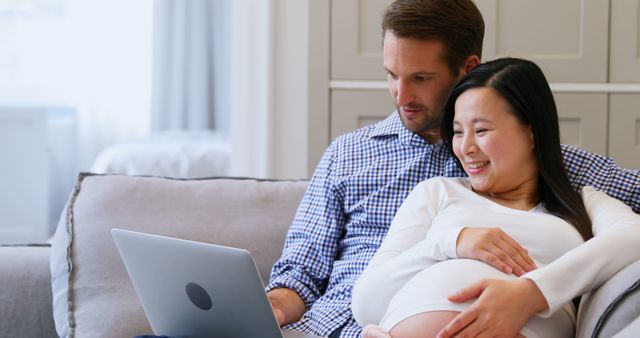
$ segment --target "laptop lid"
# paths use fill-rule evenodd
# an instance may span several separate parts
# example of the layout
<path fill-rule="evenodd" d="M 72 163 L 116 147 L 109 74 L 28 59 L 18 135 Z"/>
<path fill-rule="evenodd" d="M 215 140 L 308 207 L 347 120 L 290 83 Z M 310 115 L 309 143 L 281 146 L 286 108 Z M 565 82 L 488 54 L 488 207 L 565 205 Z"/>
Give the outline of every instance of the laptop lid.
<path fill-rule="evenodd" d="M 112 236 L 141 303 L 154 334 L 180 337 L 271 338 L 282 338 L 283 334 L 277 324 L 254 261 L 249 252 L 245 250 L 118 229 L 112 229 Z M 302 337 L 316 337 L 311 335 L 295 333 L 285 333 L 285 337 L 291 336 Z"/>

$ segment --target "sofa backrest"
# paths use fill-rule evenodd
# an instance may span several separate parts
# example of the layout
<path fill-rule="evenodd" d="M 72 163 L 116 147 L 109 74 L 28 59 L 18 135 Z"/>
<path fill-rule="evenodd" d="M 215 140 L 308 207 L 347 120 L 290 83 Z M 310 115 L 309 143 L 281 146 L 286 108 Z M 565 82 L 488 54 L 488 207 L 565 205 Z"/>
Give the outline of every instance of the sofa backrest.
<path fill-rule="evenodd" d="M 281 181 L 221 178 L 190 180 L 181 180 L 152 177 L 138 177 L 111 175 L 92 175 L 82 174 L 60 221 L 53 243 L 51 261 L 54 313 L 57 333 L 62 337 L 131 337 L 151 332 L 127 274 L 111 238 L 110 231 L 113 227 L 247 249 L 253 254 L 262 277 L 266 282 L 271 267 L 281 253 L 285 235 L 307 186 L 308 181 Z"/>

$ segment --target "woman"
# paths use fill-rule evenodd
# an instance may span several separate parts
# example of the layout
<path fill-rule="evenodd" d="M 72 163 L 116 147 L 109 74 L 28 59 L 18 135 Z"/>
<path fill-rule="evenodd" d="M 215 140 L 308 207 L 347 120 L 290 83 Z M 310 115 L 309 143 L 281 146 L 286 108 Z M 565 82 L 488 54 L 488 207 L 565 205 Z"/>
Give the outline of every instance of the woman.
<path fill-rule="evenodd" d="M 462 312 L 466 315 L 453 326 L 470 335 L 523 335 L 527 337 L 568 337 L 573 335 L 575 312 L 571 299 L 597 287 L 627 265 L 640 258 L 640 217 L 622 203 L 588 187 L 582 188 L 582 197 L 572 189 L 562 161 L 557 112 L 550 89 L 542 72 L 534 63 L 525 60 L 506 58 L 482 64 L 466 75 L 454 89 L 446 105 L 442 125 L 442 138 L 469 178 L 435 178 L 422 182 L 412 191 L 398 211 L 379 250 L 354 286 L 352 310 L 360 325 L 379 324 L 365 327 L 364 337 L 383 337 L 406 338 L 436 336 L 446 326 Z M 530 271 L 518 276 L 500 271 L 478 260 L 457 259 L 460 248 L 464 246 L 468 234 L 486 226 L 499 226 L 508 240 L 513 239 L 528 250 Z M 492 323 L 481 320 L 472 302 L 452 303 L 460 296 L 454 293 L 471 285 L 465 292 L 472 292 L 489 299 L 496 288 L 509 294 L 509 303 L 501 304 L 508 315 L 494 318 Z"/>

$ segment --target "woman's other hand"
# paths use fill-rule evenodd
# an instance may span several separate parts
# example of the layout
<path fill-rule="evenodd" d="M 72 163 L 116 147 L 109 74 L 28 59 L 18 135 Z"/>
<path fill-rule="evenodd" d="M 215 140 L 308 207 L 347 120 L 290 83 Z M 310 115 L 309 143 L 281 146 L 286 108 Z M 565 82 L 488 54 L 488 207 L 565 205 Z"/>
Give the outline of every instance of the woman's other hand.
<path fill-rule="evenodd" d="M 461 303 L 479 297 L 474 303 L 458 315 L 438 334 L 437 338 L 462 337 L 474 337 L 479 335 L 491 337 L 518 337 L 520 332 L 531 316 L 548 308 L 546 300 L 541 292 L 534 282 L 525 278 L 509 281 L 494 279 L 484 279 L 469 286 L 448 297 L 451 302 Z"/>

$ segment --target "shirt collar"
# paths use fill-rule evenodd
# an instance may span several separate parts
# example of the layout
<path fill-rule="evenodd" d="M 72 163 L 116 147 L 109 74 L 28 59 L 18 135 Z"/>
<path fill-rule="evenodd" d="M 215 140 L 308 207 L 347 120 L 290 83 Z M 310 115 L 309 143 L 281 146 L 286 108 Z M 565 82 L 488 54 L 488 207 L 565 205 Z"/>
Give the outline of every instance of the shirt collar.
<path fill-rule="evenodd" d="M 377 123 L 375 127 L 370 135 L 372 138 L 385 136 L 398 135 L 404 131 L 409 132 L 402 124 L 398 113 L 395 111 L 387 117 L 381 122 Z"/>

